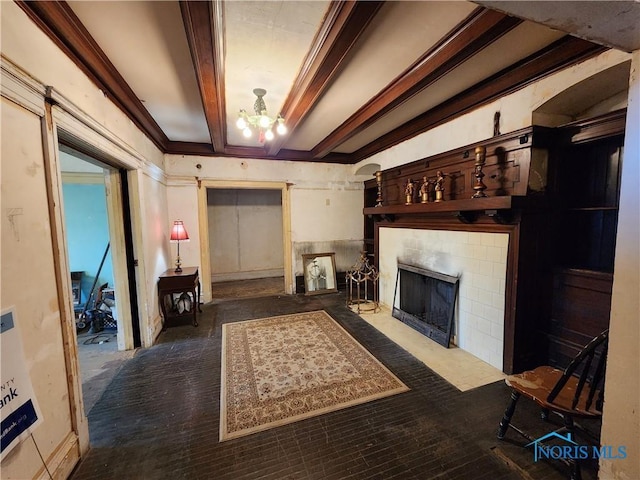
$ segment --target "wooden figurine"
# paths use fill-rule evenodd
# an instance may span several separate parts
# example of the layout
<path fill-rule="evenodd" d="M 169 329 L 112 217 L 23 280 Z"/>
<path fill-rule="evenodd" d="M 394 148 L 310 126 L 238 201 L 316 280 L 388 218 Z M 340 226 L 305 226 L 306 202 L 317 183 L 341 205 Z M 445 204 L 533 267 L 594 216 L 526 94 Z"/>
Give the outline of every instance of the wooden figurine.
<path fill-rule="evenodd" d="M 475 173 L 474 173 L 476 180 L 475 185 L 472 187 L 475 192 L 471 198 L 483 198 L 488 196 L 484 192 L 487 187 L 482 180 L 485 175 L 482 170 L 485 163 L 486 148 L 482 146 L 480 146 L 475 148 L 475 154 L 476 158 L 475 163 Z"/>
<path fill-rule="evenodd" d="M 422 184 L 420 188 L 420 193 L 421 203 L 428 203 L 429 201 L 429 186 L 431 182 L 430 182 L 426 176 L 425 177 L 424 175 Z"/>
<path fill-rule="evenodd" d="M 444 177 L 448 175 L 439 170 L 436 172 L 435 189 L 435 202 L 439 202 L 444 201 Z"/>
<path fill-rule="evenodd" d="M 375 207 L 379 207 L 383 206 L 382 185 L 382 171 L 379 170 L 375 172 L 375 176 L 377 185 L 377 196 L 376 203 Z"/>
<path fill-rule="evenodd" d="M 409 205 L 413 204 L 413 200 L 415 187 L 413 181 L 410 177 L 407 181 L 405 188 L 405 194 L 406 198 L 405 205 Z"/>

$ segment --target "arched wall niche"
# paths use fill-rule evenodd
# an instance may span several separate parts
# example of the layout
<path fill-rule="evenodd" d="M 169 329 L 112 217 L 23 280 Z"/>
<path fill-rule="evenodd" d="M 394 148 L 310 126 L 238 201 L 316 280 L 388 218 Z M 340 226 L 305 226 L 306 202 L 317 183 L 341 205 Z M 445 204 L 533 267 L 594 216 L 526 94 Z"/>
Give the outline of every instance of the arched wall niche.
<path fill-rule="evenodd" d="M 532 124 L 550 127 L 557 127 L 575 121 L 590 118 L 627 107 L 628 90 L 631 61 L 629 60 L 609 68 L 579 82 L 563 91 L 535 109 L 532 114 Z"/>
<path fill-rule="evenodd" d="M 375 172 L 381 169 L 381 165 L 377 163 L 370 163 L 362 166 L 356 170 L 355 175 L 371 176 L 375 174 Z"/>

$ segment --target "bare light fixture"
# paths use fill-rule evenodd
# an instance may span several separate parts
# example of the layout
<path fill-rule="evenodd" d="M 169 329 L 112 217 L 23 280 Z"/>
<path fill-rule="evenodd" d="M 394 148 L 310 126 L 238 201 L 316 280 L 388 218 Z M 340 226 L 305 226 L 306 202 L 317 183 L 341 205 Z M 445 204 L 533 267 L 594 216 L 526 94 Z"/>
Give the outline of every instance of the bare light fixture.
<path fill-rule="evenodd" d="M 258 131 L 259 139 L 260 143 L 274 139 L 273 127 L 275 123 L 278 135 L 284 135 L 287 131 L 282 115 L 280 114 L 275 118 L 270 117 L 267 112 L 266 106 L 263 98 L 266 94 L 266 90 L 261 88 L 256 88 L 253 91 L 257 98 L 254 104 L 254 115 L 250 115 L 243 109 L 240 110 L 236 124 L 238 128 L 242 130 L 245 137 L 249 139 L 252 135 L 252 128 Z"/>
<path fill-rule="evenodd" d="M 177 253 L 176 266 L 175 273 L 182 273 L 180 254 L 179 250 L 179 246 L 181 241 L 189 241 L 189 236 L 184 226 L 183 221 L 177 220 L 173 223 L 171 231 L 170 238 L 170 242 L 177 243 Z"/>

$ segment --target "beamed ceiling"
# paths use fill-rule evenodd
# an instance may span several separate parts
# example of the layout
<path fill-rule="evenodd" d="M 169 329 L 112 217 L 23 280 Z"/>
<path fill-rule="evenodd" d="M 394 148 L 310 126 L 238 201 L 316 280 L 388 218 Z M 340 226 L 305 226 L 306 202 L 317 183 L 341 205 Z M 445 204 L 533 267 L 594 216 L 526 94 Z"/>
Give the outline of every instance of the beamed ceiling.
<path fill-rule="evenodd" d="M 163 152 L 170 153 L 348 163 L 354 163 L 552 73 L 612 48 L 628 51 L 640 48 L 640 3 L 631 1 L 544 2 L 324 1 L 213 1 L 124 1 L 18 2 L 22 8 Z M 255 137 L 246 140 L 235 125 L 239 109 L 253 111 L 254 88 L 266 88 L 265 103 L 271 115 L 283 114 L 289 133 L 261 145 Z"/>

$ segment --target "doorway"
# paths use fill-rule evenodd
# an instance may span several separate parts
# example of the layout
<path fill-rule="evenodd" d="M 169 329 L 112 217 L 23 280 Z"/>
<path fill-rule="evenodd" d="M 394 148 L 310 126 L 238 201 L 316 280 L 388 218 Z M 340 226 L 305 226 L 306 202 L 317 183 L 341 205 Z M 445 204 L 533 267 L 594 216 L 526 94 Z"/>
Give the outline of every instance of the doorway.
<path fill-rule="evenodd" d="M 253 282 L 251 275 L 258 275 L 253 278 L 278 278 L 277 282 L 283 285 L 281 292 L 288 294 L 293 293 L 293 277 L 291 251 L 290 202 L 290 185 L 282 182 L 231 181 L 221 180 L 199 181 L 198 200 L 198 210 L 201 244 L 201 264 L 203 283 L 203 301 L 208 302 L 213 300 L 212 289 L 213 281 Z M 216 265 L 212 258 L 224 244 L 215 242 L 229 242 L 229 238 L 216 240 L 217 233 L 211 234 L 212 229 L 221 231 L 223 235 L 230 235 L 234 232 L 224 232 L 234 228 L 251 241 L 240 247 L 241 251 L 235 253 L 236 258 L 245 258 L 244 263 L 257 255 L 252 251 L 251 242 L 260 251 L 264 252 L 266 247 L 270 251 L 269 256 L 274 258 L 280 255 L 282 262 L 278 264 L 277 268 L 272 265 L 249 262 L 250 268 L 236 268 L 236 272 L 226 272 L 216 269 Z M 227 204 L 221 211 L 217 221 L 210 213 L 209 201 L 215 201 L 216 197 L 223 203 Z M 265 223 L 269 224 L 270 241 L 265 240 Z M 234 214 L 238 216 L 242 215 L 244 220 L 233 219 Z M 266 209 L 257 214 L 250 211 Z M 268 242 L 278 242 L 275 247 Z M 247 209 L 248 215 L 244 215 L 243 209 Z M 279 228 L 281 236 L 275 233 Z M 239 276 L 234 278 L 228 274 Z M 273 277 L 277 274 L 282 277 Z M 221 199 L 226 196 L 226 200 Z"/>
<path fill-rule="evenodd" d="M 67 253 L 71 275 L 78 357 L 85 413 L 88 414 L 122 364 L 133 355 L 134 350 L 126 350 L 127 341 L 126 332 L 137 330 L 118 328 L 124 318 L 118 308 L 121 303 L 115 294 L 117 285 L 122 282 L 121 275 L 114 271 L 111 245 L 114 228 L 110 224 L 109 211 L 113 206 L 108 204 L 107 185 L 110 175 L 118 175 L 118 170 L 105 163 L 60 143 L 59 150 L 64 210 L 63 220 L 65 226 Z"/>
<path fill-rule="evenodd" d="M 208 239 L 210 255 L 212 297 L 213 301 L 284 294 L 284 254 L 282 220 L 282 198 L 281 191 L 276 189 L 236 189 L 208 188 L 207 193 Z"/>

